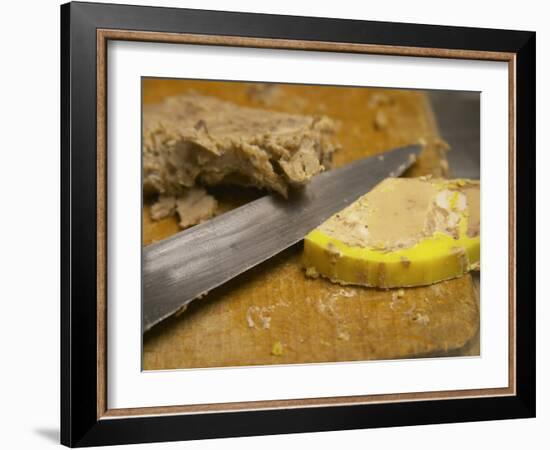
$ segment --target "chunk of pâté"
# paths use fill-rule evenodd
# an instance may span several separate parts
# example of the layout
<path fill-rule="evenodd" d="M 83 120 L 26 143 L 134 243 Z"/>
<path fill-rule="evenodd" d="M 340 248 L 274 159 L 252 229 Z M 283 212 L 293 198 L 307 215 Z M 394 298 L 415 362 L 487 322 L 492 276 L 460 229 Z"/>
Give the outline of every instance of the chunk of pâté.
<path fill-rule="evenodd" d="M 183 95 L 166 98 L 162 103 L 143 106 L 143 193 L 179 198 L 190 188 L 222 184 L 233 184 L 258 187 L 287 196 L 289 188 L 305 184 L 315 175 L 329 167 L 332 154 L 336 148 L 332 140 L 336 127 L 335 122 L 324 116 L 297 115 L 246 107 L 195 93 L 188 93 Z M 174 213 L 178 208 L 163 208 L 164 212 Z"/>

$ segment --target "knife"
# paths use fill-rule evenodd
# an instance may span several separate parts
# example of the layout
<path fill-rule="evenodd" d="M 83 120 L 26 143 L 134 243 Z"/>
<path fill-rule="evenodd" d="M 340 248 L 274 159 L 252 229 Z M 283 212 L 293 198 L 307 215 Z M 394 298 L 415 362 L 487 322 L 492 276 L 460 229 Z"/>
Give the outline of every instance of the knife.
<path fill-rule="evenodd" d="M 344 166 L 317 175 L 303 188 L 291 193 L 287 200 L 275 195 L 267 195 L 208 221 L 178 233 L 169 238 L 145 247 L 142 252 L 142 332 L 147 331 L 166 318 L 185 307 L 193 300 L 300 241 L 311 231 L 337 212 L 344 208 L 366 193 L 382 180 L 390 176 L 399 176 L 414 162 L 420 151 L 419 146 L 408 146 L 356 161 Z"/>

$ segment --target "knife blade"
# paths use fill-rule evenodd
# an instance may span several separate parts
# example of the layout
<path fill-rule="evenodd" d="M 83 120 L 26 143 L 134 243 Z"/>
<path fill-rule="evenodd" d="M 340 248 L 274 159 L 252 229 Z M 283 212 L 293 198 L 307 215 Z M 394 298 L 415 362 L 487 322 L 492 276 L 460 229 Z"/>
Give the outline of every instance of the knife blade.
<path fill-rule="evenodd" d="M 307 234 L 334 214 L 347 206 L 388 176 L 399 176 L 414 162 L 420 151 L 419 146 L 409 146 L 386 152 L 382 155 L 365 158 L 315 176 L 305 187 L 290 194 L 288 200 L 276 195 L 267 195 L 159 242 L 145 247 L 142 251 L 142 333 L 148 330 L 198 297 L 280 252 L 303 239 Z"/>

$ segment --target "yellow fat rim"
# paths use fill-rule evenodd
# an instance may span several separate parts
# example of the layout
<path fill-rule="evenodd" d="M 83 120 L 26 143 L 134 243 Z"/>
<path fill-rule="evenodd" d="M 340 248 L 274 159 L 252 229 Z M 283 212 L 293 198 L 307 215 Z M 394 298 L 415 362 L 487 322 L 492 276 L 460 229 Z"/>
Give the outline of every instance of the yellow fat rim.
<path fill-rule="evenodd" d="M 457 240 L 446 234 L 438 232 L 431 236 L 420 241 L 412 247 L 390 251 L 377 250 L 372 248 L 352 247 L 333 237 L 327 235 L 317 229 L 307 235 L 304 242 L 303 262 L 309 276 L 321 275 L 335 282 L 385 288 L 425 285 L 460 276 L 473 269 L 479 267 L 480 255 L 480 237 L 467 237 L 464 220 L 460 227 L 460 235 Z"/>

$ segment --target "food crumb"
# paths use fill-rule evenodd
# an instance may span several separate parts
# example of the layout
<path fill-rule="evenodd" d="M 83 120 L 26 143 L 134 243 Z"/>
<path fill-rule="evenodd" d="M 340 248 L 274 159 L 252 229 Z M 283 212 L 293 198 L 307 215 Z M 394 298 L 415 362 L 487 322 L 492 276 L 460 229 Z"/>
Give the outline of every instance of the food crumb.
<path fill-rule="evenodd" d="M 250 309 L 247 312 L 246 317 L 247 323 L 249 328 L 253 328 L 255 327 L 255 323 L 253 319 L 251 314 Z"/>
<path fill-rule="evenodd" d="M 430 322 L 429 317 L 425 314 L 417 313 L 412 319 L 412 320 L 421 325 L 426 325 Z"/>
<path fill-rule="evenodd" d="M 307 267 L 306 270 L 306 276 L 310 277 L 311 278 L 318 278 L 319 276 L 319 274 L 314 267 Z"/>
<path fill-rule="evenodd" d="M 349 341 L 350 340 L 350 336 L 348 332 L 344 330 L 339 330 L 337 333 L 337 338 L 341 340 Z"/>
<path fill-rule="evenodd" d="M 273 345 L 272 347 L 271 354 L 274 356 L 282 356 L 284 351 L 283 345 L 280 341 L 276 341 Z"/>
<path fill-rule="evenodd" d="M 342 288 L 333 294 L 332 295 L 336 297 L 342 297 L 349 298 L 354 297 L 357 295 L 357 291 L 355 290 L 347 290 L 343 288 Z"/>
<path fill-rule="evenodd" d="M 375 128 L 380 131 L 386 128 L 388 124 L 388 120 L 386 115 L 383 111 L 379 110 L 376 114 L 375 116 L 374 123 Z"/>
<path fill-rule="evenodd" d="M 394 103 L 394 99 L 391 97 L 383 93 L 379 93 L 377 92 L 370 96 L 370 97 L 367 103 L 368 108 L 374 108 L 382 106 L 392 105 Z"/>
<path fill-rule="evenodd" d="M 265 329 L 270 329 L 271 317 L 267 316 L 269 317 L 261 317 L 262 321 L 262 327 Z"/>
<path fill-rule="evenodd" d="M 280 88 L 276 84 L 266 83 L 258 83 L 250 86 L 247 90 L 247 95 L 249 99 L 257 102 L 262 105 L 266 106 L 270 106 L 277 100 L 281 93 Z"/>
<path fill-rule="evenodd" d="M 397 296 L 398 298 L 402 298 L 405 294 L 405 293 L 404 289 L 399 289 L 397 292 Z"/>
<path fill-rule="evenodd" d="M 264 307 L 254 306 L 249 307 L 246 314 L 246 320 L 249 328 L 258 328 L 269 329 L 270 327 L 272 317 L 268 314 L 273 311 L 274 305 Z"/>

